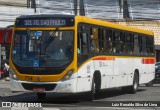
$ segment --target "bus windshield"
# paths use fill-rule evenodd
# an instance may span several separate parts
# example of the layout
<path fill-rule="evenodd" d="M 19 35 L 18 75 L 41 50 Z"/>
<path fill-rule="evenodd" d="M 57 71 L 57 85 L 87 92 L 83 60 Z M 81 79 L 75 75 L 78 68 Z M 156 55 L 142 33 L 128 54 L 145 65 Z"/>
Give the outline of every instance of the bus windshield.
<path fill-rule="evenodd" d="M 13 41 L 12 56 L 13 62 L 20 66 L 27 67 L 58 67 L 63 66 L 68 64 L 72 61 L 73 57 L 73 31 L 66 30 L 60 31 L 62 30 L 46 31 L 30 30 L 27 30 L 23 31 L 15 31 Z"/>

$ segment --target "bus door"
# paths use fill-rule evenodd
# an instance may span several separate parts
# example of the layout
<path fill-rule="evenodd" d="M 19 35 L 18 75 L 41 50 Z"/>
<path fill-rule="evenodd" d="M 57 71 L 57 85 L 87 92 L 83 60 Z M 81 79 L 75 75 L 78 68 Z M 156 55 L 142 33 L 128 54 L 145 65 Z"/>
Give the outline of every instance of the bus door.
<path fill-rule="evenodd" d="M 81 67 L 78 70 L 77 86 L 77 92 L 89 91 L 91 89 L 91 85 L 92 79 L 91 80 L 92 74 L 92 70 L 93 72 L 92 67 L 93 69 L 92 65 L 93 66 L 91 58 L 90 60 L 91 56 L 89 53 L 90 49 L 89 46 L 90 48 L 89 32 L 87 27 L 85 26 L 79 26 L 78 39 L 77 45 L 78 47 L 77 46 L 78 59 L 77 63 L 78 67 Z"/>

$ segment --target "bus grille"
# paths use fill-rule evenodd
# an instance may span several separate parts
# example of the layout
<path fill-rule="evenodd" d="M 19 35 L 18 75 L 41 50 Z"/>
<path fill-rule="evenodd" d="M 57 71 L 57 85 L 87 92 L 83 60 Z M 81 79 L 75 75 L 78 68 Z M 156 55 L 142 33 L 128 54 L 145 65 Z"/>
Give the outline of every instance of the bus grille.
<path fill-rule="evenodd" d="M 26 83 L 22 83 L 23 88 L 27 90 L 33 90 L 33 88 L 45 88 L 45 91 L 50 91 L 55 89 L 53 88 L 55 88 L 57 84 L 32 84 Z"/>

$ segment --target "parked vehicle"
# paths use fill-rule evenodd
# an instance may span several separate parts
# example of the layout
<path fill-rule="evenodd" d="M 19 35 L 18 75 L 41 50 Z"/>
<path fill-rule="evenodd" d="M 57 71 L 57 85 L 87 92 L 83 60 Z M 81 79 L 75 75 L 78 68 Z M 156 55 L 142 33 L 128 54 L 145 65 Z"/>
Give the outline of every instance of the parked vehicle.
<path fill-rule="evenodd" d="M 157 62 L 155 65 L 155 77 L 154 82 L 156 83 L 160 82 L 160 62 Z"/>
<path fill-rule="evenodd" d="M 8 73 L 9 67 L 6 63 L 2 65 L 0 71 L 0 75 L 1 73 L 0 77 L 1 79 L 5 77 L 8 77 L 9 75 L 9 71 Z"/>
<path fill-rule="evenodd" d="M 145 84 L 145 85 L 149 87 L 149 86 L 153 86 L 154 84 L 154 80 L 150 81 L 149 83 Z"/>

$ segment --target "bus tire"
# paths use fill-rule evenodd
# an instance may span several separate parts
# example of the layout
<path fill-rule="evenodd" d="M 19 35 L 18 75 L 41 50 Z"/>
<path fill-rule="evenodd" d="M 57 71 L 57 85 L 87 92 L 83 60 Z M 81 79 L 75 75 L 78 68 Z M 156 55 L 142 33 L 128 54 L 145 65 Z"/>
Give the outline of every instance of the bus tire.
<path fill-rule="evenodd" d="M 101 75 L 99 71 L 96 71 L 94 75 L 95 89 L 95 90 L 94 94 L 97 95 L 100 93 L 101 85 Z"/>
<path fill-rule="evenodd" d="M 139 78 L 137 73 L 135 73 L 133 79 L 133 85 L 131 86 L 122 87 L 121 90 L 126 93 L 136 94 L 135 93 L 137 92 L 139 83 Z"/>
<path fill-rule="evenodd" d="M 46 95 L 46 93 L 37 93 L 37 98 L 41 100 L 41 99 L 45 99 Z"/>
<path fill-rule="evenodd" d="M 139 84 L 139 77 L 137 73 L 135 72 L 133 81 L 133 85 L 129 87 L 129 92 L 133 94 L 135 94 L 137 92 Z"/>

